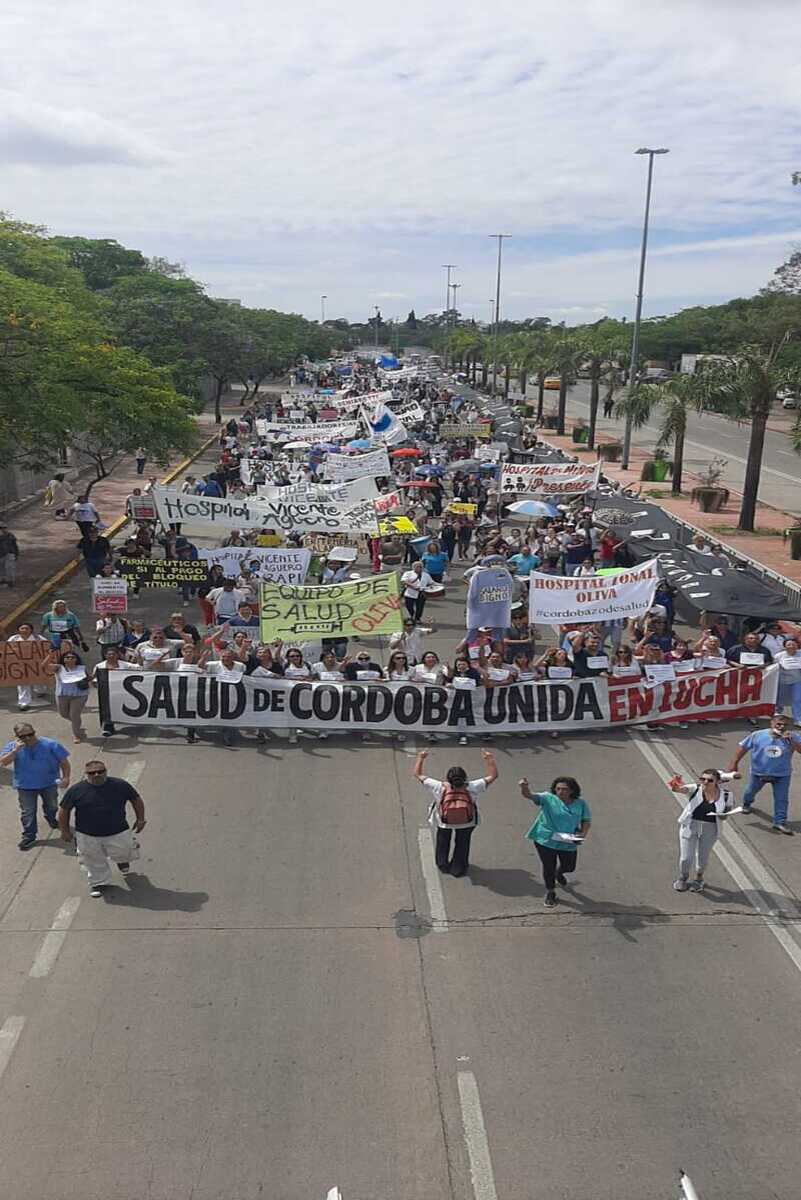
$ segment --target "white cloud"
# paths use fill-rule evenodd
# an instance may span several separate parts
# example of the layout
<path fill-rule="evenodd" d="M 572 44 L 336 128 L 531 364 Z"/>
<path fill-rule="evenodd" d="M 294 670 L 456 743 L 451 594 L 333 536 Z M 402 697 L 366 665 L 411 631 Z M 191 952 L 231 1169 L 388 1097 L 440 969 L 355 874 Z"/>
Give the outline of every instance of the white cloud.
<path fill-rule="evenodd" d="M 185 262 L 218 292 L 315 314 L 324 290 L 329 311 L 362 316 L 374 296 L 414 304 L 418 312 L 443 305 L 440 262 L 459 261 L 460 307 L 482 314 L 493 289 L 492 229 L 516 235 L 505 250 L 504 309 L 521 316 L 534 301 L 545 312 L 609 303 L 631 309 L 644 188 L 644 161 L 632 152 L 641 144 L 669 146 L 672 153 L 656 162 L 648 303 L 746 293 L 766 281 L 798 222 L 801 190 L 790 187 L 790 171 L 801 167 L 797 138 L 797 7 L 782 0 L 764 0 L 759 21 L 747 0 L 576 0 L 557 9 L 543 0 L 442 1 L 435 6 L 412 0 L 402 8 L 354 0 L 344 9 L 315 0 L 298 0 L 287 9 L 250 0 L 174 0 L 167 10 L 155 0 L 125 0 L 97 9 L 74 0 L 10 0 L 3 17 L 5 103 L 0 131 L 4 208 L 62 231 L 109 236 Z M 578 241 L 599 249 L 580 255 L 559 250 Z"/>

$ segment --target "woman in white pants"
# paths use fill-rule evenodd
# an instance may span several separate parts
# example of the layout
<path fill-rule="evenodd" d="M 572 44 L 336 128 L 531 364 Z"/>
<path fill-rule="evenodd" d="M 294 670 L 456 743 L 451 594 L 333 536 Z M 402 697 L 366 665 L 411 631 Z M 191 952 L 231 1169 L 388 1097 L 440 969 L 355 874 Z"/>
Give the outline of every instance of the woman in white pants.
<path fill-rule="evenodd" d="M 48 695 L 46 689 L 29 684 L 17 684 L 18 709 L 25 712 L 33 702 L 34 696 L 41 697 Z M 47 642 L 47 639 L 34 633 L 33 626 L 27 622 L 22 622 L 17 627 L 17 633 L 9 637 L 9 642 Z"/>
<path fill-rule="evenodd" d="M 733 808 L 733 797 L 731 792 L 720 787 L 721 782 L 741 777 L 739 772 L 724 772 L 714 769 L 704 769 L 697 784 L 684 784 L 680 776 L 674 776 L 668 783 L 674 792 L 686 795 L 688 800 L 678 820 L 679 830 L 679 873 L 673 885 L 674 890 L 682 892 L 688 890 L 701 891 L 704 887 L 704 872 L 710 854 L 719 834 L 719 820 Z M 696 876 L 692 882 L 689 877 L 694 865 Z"/>

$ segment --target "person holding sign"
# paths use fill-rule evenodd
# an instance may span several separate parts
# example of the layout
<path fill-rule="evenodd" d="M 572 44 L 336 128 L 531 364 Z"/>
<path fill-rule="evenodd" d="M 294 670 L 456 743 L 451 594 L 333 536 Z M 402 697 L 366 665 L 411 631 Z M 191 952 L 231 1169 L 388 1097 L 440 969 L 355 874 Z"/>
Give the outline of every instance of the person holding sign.
<path fill-rule="evenodd" d="M 760 643 L 760 636 L 754 630 L 745 634 L 741 642 L 734 646 L 725 653 L 728 661 L 737 665 L 766 667 L 773 662 L 773 655 L 769 649 Z"/>
<path fill-rule="evenodd" d="M 55 693 L 57 709 L 62 718 L 70 722 L 74 743 L 82 743 L 86 735 L 82 723 L 82 715 L 88 699 L 89 689 L 89 679 L 85 668 L 77 654 L 72 650 L 59 655 L 54 650 L 44 668 L 46 673 L 55 677 Z"/>
<path fill-rule="evenodd" d="M 789 704 L 793 720 L 797 728 L 801 726 L 801 652 L 799 652 L 799 642 L 794 637 L 787 637 L 784 644 L 784 649 L 775 656 L 775 662 L 780 666 L 780 673 L 776 705 L 776 713 L 782 713 Z"/>
<path fill-rule="evenodd" d="M 458 878 L 467 873 L 471 837 L 480 820 L 477 799 L 497 779 L 498 773 L 493 754 L 486 749 L 481 752 L 487 771 L 485 777 L 469 780 L 466 772 L 461 766 L 452 766 L 447 770 L 445 781 L 424 776 L 424 765 L 429 751 L 418 751 L 413 771 L 414 776 L 432 796 L 428 814 L 429 825 L 436 831 L 435 860 L 438 870 Z M 453 840 L 453 853 L 451 858 L 451 844 Z"/>
<path fill-rule="evenodd" d="M 675 775 L 667 782 L 673 793 L 685 794 L 689 799 L 678 819 L 679 831 L 679 874 L 673 885 L 674 890 L 681 892 L 688 890 L 702 891 L 704 887 L 704 871 L 713 847 L 719 835 L 719 819 L 726 816 L 734 808 L 732 793 L 719 787 L 721 782 L 741 777 L 739 772 L 724 772 L 714 769 L 707 769 L 702 772 L 699 784 L 685 785 L 681 776 Z M 690 883 L 689 876 L 695 862 L 696 878 Z"/>
<path fill-rule="evenodd" d="M 519 784 L 522 796 L 540 807 L 538 817 L 524 836 L 533 842 L 542 864 L 546 893 L 544 902 L 546 907 L 553 908 L 557 903 L 555 885 L 568 886 L 567 875 L 575 870 L 578 846 L 586 839 L 591 823 L 590 808 L 581 796 L 580 784 L 573 777 L 556 777 L 549 792 L 531 793 L 527 778 L 521 779 Z"/>

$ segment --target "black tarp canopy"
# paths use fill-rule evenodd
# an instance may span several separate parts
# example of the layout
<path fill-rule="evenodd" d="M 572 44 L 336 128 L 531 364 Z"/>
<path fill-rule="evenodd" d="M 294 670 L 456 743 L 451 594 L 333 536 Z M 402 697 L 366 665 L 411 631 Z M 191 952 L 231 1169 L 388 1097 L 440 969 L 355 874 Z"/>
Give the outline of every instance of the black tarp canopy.
<path fill-rule="evenodd" d="M 618 496 L 598 497 L 595 507 L 596 520 L 610 529 L 613 535 L 625 541 L 638 562 L 657 556 L 662 574 L 692 609 L 766 620 L 799 619 L 799 610 L 789 604 L 780 588 L 764 580 L 746 564 L 734 567 L 724 555 L 706 553 L 680 545 L 680 525 L 658 505 Z"/>

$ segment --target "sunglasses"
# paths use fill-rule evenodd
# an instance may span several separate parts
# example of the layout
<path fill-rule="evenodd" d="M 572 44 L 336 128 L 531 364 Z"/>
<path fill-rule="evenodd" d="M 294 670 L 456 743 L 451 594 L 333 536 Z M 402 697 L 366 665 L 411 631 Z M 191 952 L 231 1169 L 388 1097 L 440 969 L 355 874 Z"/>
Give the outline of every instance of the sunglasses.
<path fill-rule="evenodd" d="M 21 739 L 26 740 L 32 738 L 36 736 L 34 731 L 29 732 L 17 734 Z"/>
<path fill-rule="evenodd" d="M 100 776 L 106 774 L 106 768 L 100 770 L 86 771 L 86 775 L 89 777 Z"/>

